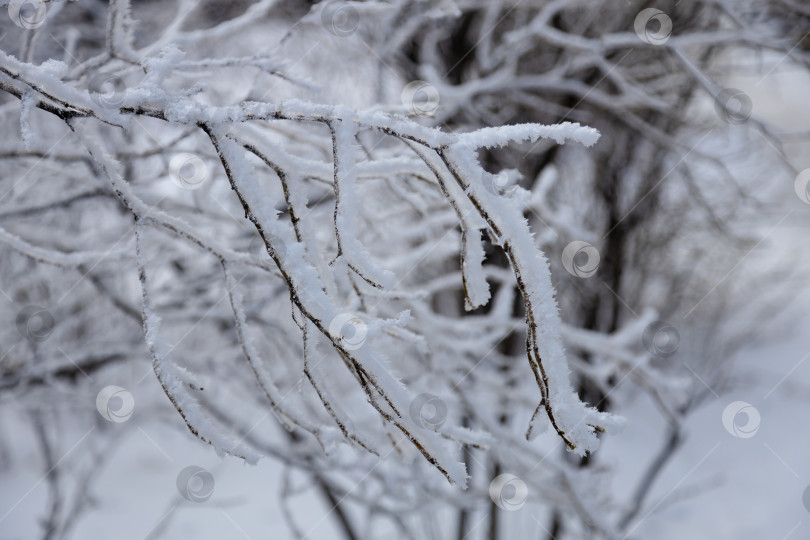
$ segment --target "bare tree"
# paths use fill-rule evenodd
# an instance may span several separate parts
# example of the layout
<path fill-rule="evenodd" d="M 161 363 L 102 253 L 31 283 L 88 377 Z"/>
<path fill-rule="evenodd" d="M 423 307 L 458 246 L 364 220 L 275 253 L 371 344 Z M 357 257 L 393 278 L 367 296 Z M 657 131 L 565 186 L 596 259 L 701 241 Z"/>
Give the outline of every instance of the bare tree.
<path fill-rule="evenodd" d="M 762 242 L 762 233 L 751 234 L 751 222 L 778 226 L 788 215 L 778 206 L 773 217 L 761 218 L 768 205 L 752 197 L 762 177 L 754 165 L 734 173 L 728 165 L 743 152 L 751 152 L 788 182 L 797 175 L 783 149 L 791 134 L 778 133 L 754 114 L 751 98 L 742 91 L 724 87 L 729 59 L 774 52 L 774 63 L 786 61 L 807 68 L 805 13 L 793 3 L 729 2 L 626 2 L 603 10 L 585 2 L 563 0 L 530 4 L 518 2 L 458 3 L 458 14 L 427 24 L 419 14 L 424 3 L 404 2 L 391 26 L 378 35 L 381 67 L 394 62 L 411 78 L 424 80 L 443 100 L 435 121 L 458 129 L 523 121 L 554 122 L 576 120 L 598 128 L 603 138 L 592 150 L 549 145 L 499 149 L 486 153 L 485 164 L 495 169 L 519 169 L 516 180 L 505 177 L 494 189 L 512 196 L 524 187 L 531 192 L 521 200 L 544 252 L 562 254 L 551 259 L 564 320 L 573 328 L 568 339 L 579 397 L 603 411 L 610 410 L 613 397 L 627 392 L 622 383 L 631 381 L 654 401 L 669 428 L 618 525 L 618 531 L 633 530 L 651 486 L 682 440 L 681 424 L 691 410 L 724 386 L 729 366 L 721 360 L 752 339 L 759 318 L 777 314 L 792 292 L 770 290 L 750 319 L 752 307 L 725 278 L 737 259 L 746 256 Z M 647 325 L 641 340 L 647 356 L 622 356 L 599 344 L 592 347 L 581 330 L 613 335 L 634 324 Z M 581 536 L 580 519 L 565 506 L 554 509 L 547 537 Z M 508 353 L 519 354 L 520 332 L 507 344 Z M 498 536 L 497 513 L 491 512 L 490 537 Z M 789 281 L 792 273 L 773 269 Z M 501 470 L 495 456 L 493 470 Z M 588 455 L 578 465 L 590 464 Z"/>
<path fill-rule="evenodd" d="M 758 177 L 735 176 L 714 146 L 732 124 L 767 142 L 783 163 L 782 136 L 751 114 L 750 97 L 720 84 L 723 59 L 745 49 L 784 51 L 797 65 L 808 66 L 790 3 L 771 6 L 768 17 L 754 17 L 755 5 L 689 1 L 649 8 L 636 1 L 596 11 L 583 2 L 327 2 L 305 9 L 292 2 L 137 3 L 115 0 L 102 10 L 93 2 L 8 2 L 9 28 L 20 48 L 0 51 L 3 187 L 0 197 L 1 287 L 8 301 L 0 374 L 1 394 L 31 409 L 52 495 L 44 537 L 67 537 L 87 499 L 90 479 L 80 482 L 68 506 L 44 413 L 55 387 L 80 403 L 92 394 L 104 422 L 125 422 L 133 412 L 132 394 L 112 381 L 139 380 L 147 363 L 182 425 L 218 452 L 253 462 L 267 456 L 310 475 L 347 539 L 373 536 L 372 519 L 382 515 L 403 537 L 414 538 L 451 509 L 457 516 L 453 534 L 467 539 L 485 518 L 490 539 L 505 534 L 499 516 L 531 500 L 549 511 L 548 537 L 623 537 L 640 522 L 652 483 L 682 441 L 681 421 L 721 384 L 729 371 L 711 356 L 740 347 L 751 328 L 732 316 L 744 298 L 722 281 L 727 261 L 758 246 L 745 226 L 761 208 L 747 193 Z M 651 397 L 669 431 L 629 501 L 615 501 L 607 484 L 609 470 L 592 462 L 600 438 L 622 426 L 612 398 L 633 393 L 626 380 Z M 317 46 L 331 51 L 324 61 L 307 56 Z M 278 421 L 272 428 L 255 429 L 268 413 Z M 286 511 L 293 536 L 307 535 Z M 758 313 L 785 301 L 773 294 Z M 359 509 L 369 520 L 365 529 L 353 517 Z M 100 392 L 95 377 L 111 382 Z M 700 108 L 710 97 L 711 117 Z M 102 428 L 93 437 L 110 440 Z"/>

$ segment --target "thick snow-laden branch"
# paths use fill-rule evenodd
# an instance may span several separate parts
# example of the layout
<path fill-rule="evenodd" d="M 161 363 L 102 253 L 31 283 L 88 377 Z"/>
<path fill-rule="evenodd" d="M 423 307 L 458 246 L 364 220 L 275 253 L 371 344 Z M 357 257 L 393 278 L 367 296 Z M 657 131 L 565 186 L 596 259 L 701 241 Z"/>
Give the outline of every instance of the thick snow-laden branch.
<path fill-rule="evenodd" d="M 511 205 L 489 192 L 478 182 L 480 166 L 471 148 L 460 142 L 441 152 L 445 164 L 455 179 L 463 188 L 487 222 L 495 237 L 509 257 L 525 307 L 528 328 L 527 354 L 542 394 L 541 402 L 554 428 L 570 449 L 581 455 L 596 449 L 598 442 L 595 432 L 622 427 L 623 420 L 588 407 L 580 401 L 570 384 L 568 368 L 561 336 L 561 323 L 554 295 L 548 261 L 535 245 L 525 218 L 510 209 Z"/>
<path fill-rule="evenodd" d="M 483 128 L 471 133 L 459 134 L 457 143 L 475 149 L 505 146 L 517 142 L 534 142 L 541 138 L 554 140 L 558 144 L 563 144 L 569 140 L 580 143 L 587 147 L 593 146 L 599 140 L 599 132 L 593 128 L 582 126 L 578 123 L 565 122 L 555 125 L 548 125 L 528 124 Z"/>

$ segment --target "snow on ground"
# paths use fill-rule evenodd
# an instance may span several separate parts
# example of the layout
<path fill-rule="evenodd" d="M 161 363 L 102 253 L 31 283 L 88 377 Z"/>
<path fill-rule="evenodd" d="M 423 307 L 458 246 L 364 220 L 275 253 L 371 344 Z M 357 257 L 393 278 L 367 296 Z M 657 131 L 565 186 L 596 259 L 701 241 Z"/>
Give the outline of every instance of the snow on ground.
<path fill-rule="evenodd" d="M 706 404 L 690 416 L 686 424 L 686 441 L 658 479 L 649 497 L 650 505 L 639 514 L 646 517 L 632 533 L 631 538 L 679 539 L 684 538 L 749 539 L 798 539 L 810 537 L 810 510 L 802 502 L 804 492 L 810 485 L 810 430 L 806 421 L 810 399 L 810 335 L 798 335 L 743 351 L 735 362 L 739 373 L 747 374 L 749 382 Z M 661 424 L 651 403 L 639 402 L 633 414 L 633 421 L 608 451 L 612 457 L 606 459 L 627 471 L 627 478 L 635 479 L 647 464 L 641 457 L 651 455 L 645 445 L 661 443 Z M 733 436 L 723 424 L 723 411 L 736 401 L 748 402 L 759 412 L 760 420 L 756 431 L 752 423 L 748 438 Z M 738 427 L 744 427 L 748 418 L 743 413 L 736 418 Z"/>
<path fill-rule="evenodd" d="M 806 426 L 810 393 L 810 336 L 798 331 L 791 337 L 781 337 L 741 353 L 735 362 L 741 385 L 700 408 L 688 418 L 684 445 L 657 480 L 641 516 L 646 516 L 629 538 L 795 539 L 810 538 L 810 509 L 803 504 L 803 494 L 810 484 L 810 429 Z M 120 540 L 154 538 L 295 538 L 286 525 L 279 502 L 283 468 L 269 457 L 253 467 L 233 458 L 219 459 L 210 448 L 197 442 L 177 424 L 130 421 L 111 426 L 123 432 L 92 489 L 96 506 L 78 521 L 73 538 L 115 538 Z M 0 540 L 39 538 L 38 520 L 47 514 L 47 483 L 42 477 L 42 463 L 29 425 L 24 427 L 20 411 L 6 407 L 2 419 L 2 434 L 14 437 L 12 466 L 4 472 L 0 495 Z M 617 467 L 616 494 L 624 496 L 634 485 L 651 454 L 649 445 L 659 446 L 662 434 L 656 410 L 643 398 L 637 399 L 628 415 L 632 420 L 624 432 L 604 445 L 599 460 Z M 322 517 L 329 508 L 317 492 L 311 489 L 291 498 L 289 505 L 301 532 L 309 538 L 336 538 L 335 520 Z M 176 476 L 190 464 L 209 470 L 215 481 L 210 500 L 191 503 L 178 495 Z M 722 422 L 724 408 L 736 401 L 748 402 L 761 414 L 758 429 L 748 438 L 732 436 Z M 95 421 L 79 421 L 63 427 L 60 440 L 65 451 L 74 448 L 65 459 L 73 459 L 87 452 L 88 430 L 100 429 Z M 534 538 L 542 531 L 534 521 L 524 519 L 515 530 Z M 311 479 L 293 474 L 293 487 L 312 487 Z M 527 516 L 538 507 L 526 504 Z M 745 424 L 745 415 L 737 417 L 737 425 Z"/>

